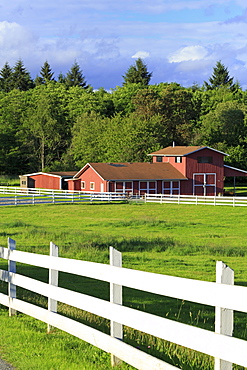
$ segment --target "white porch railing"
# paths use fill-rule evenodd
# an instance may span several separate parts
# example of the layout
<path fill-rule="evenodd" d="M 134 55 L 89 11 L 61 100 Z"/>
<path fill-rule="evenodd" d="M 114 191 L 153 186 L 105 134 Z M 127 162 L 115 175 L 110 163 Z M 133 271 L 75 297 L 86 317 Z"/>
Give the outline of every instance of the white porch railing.
<path fill-rule="evenodd" d="M 19 311 L 45 322 L 50 325 L 65 331 L 94 345 L 113 355 L 113 365 L 118 358 L 139 369 L 146 370 L 174 370 L 178 368 L 164 362 L 125 343 L 121 339 L 122 324 L 124 325 L 174 343 L 215 357 L 215 370 L 232 369 L 232 363 L 247 367 L 247 341 L 232 337 L 233 319 L 233 310 L 247 313 L 247 287 L 233 285 L 233 271 L 221 262 L 217 262 L 217 283 L 188 279 L 121 268 L 121 259 L 118 252 L 111 248 L 111 265 L 61 258 L 51 255 L 58 252 L 51 243 L 50 256 L 24 252 L 15 250 L 15 243 L 12 239 L 8 239 L 8 248 L 0 248 L 0 257 L 9 260 L 9 270 L 0 270 L 0 279 L 9 284 L 9 295 L 0 293 L 0 304 L 9 307 L 11 316 Z M 216 307 L 216 325 L 215 332 L 206 330 L 133 309 L 122 305 L 121 290 L 122 286 Z M 57 277 L 58 271 L 62 271 L 108 282 L 111 284 L 111 300 L 107 301 L 69 290 L 57 286 Z M 56 310 L 56 300 L 108 319 L 112 322 L 112 337 L 106 334 L 58 314 Z M 15 273 L 15 262 L 23 263 L 49 269 L 50 275 L 49 284 Z M 47 310 L 16 298 L 16 285 L 47 297 L 50 302 Z"/>

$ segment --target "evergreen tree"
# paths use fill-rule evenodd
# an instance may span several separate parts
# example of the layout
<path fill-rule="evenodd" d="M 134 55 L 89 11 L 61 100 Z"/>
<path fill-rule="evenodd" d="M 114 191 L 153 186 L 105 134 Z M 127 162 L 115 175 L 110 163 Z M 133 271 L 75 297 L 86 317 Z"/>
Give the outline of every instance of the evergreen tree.
<path fill-rule="evenodd" d="M 49 63 L 46 60 L 44 64 L 41 68 L 40 75 L 41 76 L 36 77 L 35 81 L 35 85 L 39 85 L 47 82 L 48 81 L 54 81 L 54 77 L 53 79 L 54 73 L 53 74 L 52 70 Z"/>
<path fill-rule="evenodd" d="M 11 90 L 13 86 L 13 73 L 11 68 L 8 63 L 7 61 L 0 72 L 0 90 L 6 92 L 12 91 Z"/>
<path fill-rule="evenodd" d="M 228 87 L 232 91 L 237 89 L 239 84 L 234 84 L 233 81 L 234 78 L 229 76 L 229 72 L 227 67 L 219 61 L 218 61 L 213 69 L 213 71 L 212 75 L 209 79 L 209 83 L 205 81 L 204 82 L 205 86 L 207 90 L 212 90 L 218 88 L 224 87 Z"/>
<path fill-rule="evenodd" d="M 22 91 L 26 91 L 31 88 L 33 88 L 34 85 L 32 80 L 30 74 L 24 66 L 23 62 L 20 58 L 16 63 L 13 69 L 13 88 Z"/>
<path fill-rule="evenodd" d="M 65 84 L 66 82 L 66 77 L 61 71 L 58 76 L 58 83 L 62 83 Z"/>
<path fill-rule="evenodd" d="M 83 88 L 87 88 L 88 86 L 86 83 L 85 79 L 78 63 L 76 61 L 72 66 L 70 70 L 69 72 L 68 70 L 65 80 L 65 84 L 66 82 L 67 87 L 78 86 Z"/>
<path fill-rule="evenodd" d="M 138 58 L 135 63 L 135 65 L 130 66 L 126 73 L 123 77 L 124 81 L 123 85 L 125 85 L 131 83 L 139 83 L 143 85 L 148 85 L 152 76 L 152 72 L 148 72 L 147 67 L 147 66 L 143 61 L 141 58 Z"/>

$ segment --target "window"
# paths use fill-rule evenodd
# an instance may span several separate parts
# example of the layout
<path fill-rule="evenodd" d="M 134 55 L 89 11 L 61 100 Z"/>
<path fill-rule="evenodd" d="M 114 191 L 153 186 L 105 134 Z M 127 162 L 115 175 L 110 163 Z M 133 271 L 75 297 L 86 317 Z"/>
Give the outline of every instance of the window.
<path fill-rule="evenodd" d="M 131 191 L 132 193 L 132 187 L 133 189 L 132 182 L 125 182 L 125 191 Z"/>
<path fill-rule="evenodd" d="M 86 184 L 85 181 L 81 181 L 81 189 L 85 189 L 86 188 Z"/>
<path fill-rule="evenodd" d="M 116 182 L 115 185 L 115 191 L 118 192 L 124 192 L 124 187 L 123 182 Z"/>
<path fill-rule="evenodd" d="M 156 162 L 162 162 L 162 156 L 156 156 Z"/>
<path fill-rule="evenodd" d="M 155 194 L 156 192 L 156 181 L 140 181 L 139 184 L 139 191 L 140 195 L 144 195 L 146 193 L 150 193 Z"/>
<path fill-rule="evenodd" d="M 175 163 L 182 163 L 182 157 L 180 156 L 176 157 L 175 158 Z"/>
<path fill-rule="evenodd" d="M 163 186 L 162 193 L 168 195 L 179 195 L 180 193 L 180 182 L 178 181 L 163 181 Z"/>
<path fill-rule="evenodd" d="M 199 163 L 213 163 L 213 158 L 210 156 L 205 156 L 203 157 L 197 157 L 198 164 Z"/>
<path fill-rule="evenodd" d="M 133 183 L 131 181 L 127 181 L 119 182 L 117 181 L 115 184 L 115 190 L 116 192 L 120 192 L 125 193 L 125 192 L 129 193 L 131 192 L 132 194 L 133 190 Z"/>
<path fill-rule="evenodd" d="M 95 183 L 94 182 L 90 182 L 90 190 L 94 190 L 95 188 Z"/>
<path fill-rule="evenodd" d="M 152 194 L 155 194 L 156 192 L 156 181 L 150 181 L 148 184 L 148 192 Z"/>
<path fill-rule="evenodd" d="M 26 181 L 24 180 L 20 183 L 24 186 L 26 186 Z"/>

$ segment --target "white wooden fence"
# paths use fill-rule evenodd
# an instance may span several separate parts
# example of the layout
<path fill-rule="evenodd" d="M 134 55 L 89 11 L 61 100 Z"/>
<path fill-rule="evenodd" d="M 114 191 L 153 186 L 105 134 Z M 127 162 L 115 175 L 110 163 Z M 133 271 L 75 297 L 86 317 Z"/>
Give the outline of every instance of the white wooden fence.
<path fill-rule="evenodd" d="M 66 203 L 91 202 L 89 203 L 98 202 L 104 202 L 125 201 L 127 198 L 127 194 L 123 193 L 105 192 L 90 192 L 49 189 L 19 188 L 21 187 L 8 187 L 2 186 L 0 189 L 0 205 L 16 205 L 33 205 L 51 203 Z"/>
<path fill-rule="evenodd" d="M 9 295 L 0 293 L 0 304 L 7 306 L 11 316 L 18 311 L 45 322 L 50 326 L 56 327 L 92 344 L 112 354 L 112 365 L 122 360 L 138 369 L 147 370 L 174 370 L 178 368 L 166 363 L 127 344 L 122 341 L 122 324 L 160 338 L 215 357 L 215 370 L 231 369 L 233 363 L 247 367 L 247 341 L 232 337 L 233 320 L 233 310 L 247 313 L 247 287 L 233 285 L 233 271 L 221 262 L 217 262 L 217 283 L 188 279 L 121 268 L 121 254 L 110 246 L 111 263 L 109 265 L 57 257 L 57 247 L 51 242 L 50 256 L 24 252 L 15 250 L 15 240 L 8 239 L 8 248 L 0 247 L 0 257 L 8 260 L 8 270 L 0 270 L 0 279 L 9 285 Z M 216 307 L 216 328 L 215 332 L 202 329 L 136 310 L 122 305 L 122 286 L 212 306 Z M 62 271 L 108 282 L 110 283 L 110 302 L 69 290 L 57 286 L 58 276 L 58 271 Z M 111 324 L 111 336 L 58 314 L 56 308 L 57 301 L 82 309 L 110 320 Z M 45 283 L 16 273 L 16 262 L 23 263 L 49 269 L 49 282 Z M 16 285 L 47 297 L 49 301 L 48 310 L 23 301 L 16 297 Z"/>
<path fill-rule="evenodd" d="M 183 204 L 206 205 L 211 205 L 218 206 L 222 205 L 227 206 L 247 206 L 247 197 L 239 197 L 217 196 L 201 196 L 179 195 L 157 194 L 145 194 L 144 199 L 146 203 L 159 203 L 161 204 L 166 203 Z"/>

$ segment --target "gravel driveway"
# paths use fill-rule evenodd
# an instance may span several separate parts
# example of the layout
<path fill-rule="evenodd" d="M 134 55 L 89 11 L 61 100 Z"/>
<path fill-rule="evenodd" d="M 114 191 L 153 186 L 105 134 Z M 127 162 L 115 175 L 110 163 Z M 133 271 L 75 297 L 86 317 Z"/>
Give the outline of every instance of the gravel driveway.
<path fill-rule="evenodd" d="M 14 366 L 13 368 L 12 366 L 8 364 L 4 361 L 0 359 L 0 370 L 14 370 Z"/>

